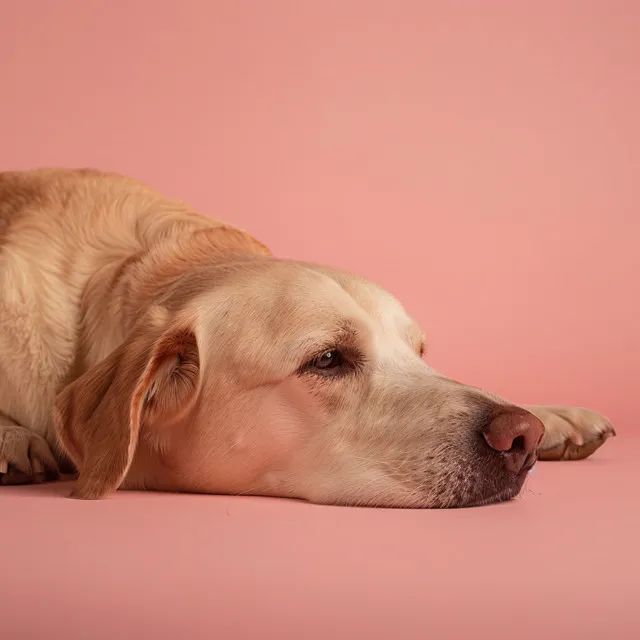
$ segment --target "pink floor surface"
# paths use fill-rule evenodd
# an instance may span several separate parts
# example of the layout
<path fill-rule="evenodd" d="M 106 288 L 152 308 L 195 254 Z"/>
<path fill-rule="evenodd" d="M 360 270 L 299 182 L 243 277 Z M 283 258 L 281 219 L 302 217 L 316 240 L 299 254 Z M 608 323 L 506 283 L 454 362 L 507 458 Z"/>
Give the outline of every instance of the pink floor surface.
<path fill-rule="evenodd" d="M 0 638 L 87 640 L 138 638 L 198 639 L 203 638 L 479 638 L 640 638 L 640 438 L 617 437 L 586 462 L 538 464 L 521 496 L 513 502 L 489 507 L 447 511 L 332 508 L 285 500 L 121 492 L 106 501 L 84 502 L 66 499 L 68 484 L 0 488 L 0 568 Z"/>

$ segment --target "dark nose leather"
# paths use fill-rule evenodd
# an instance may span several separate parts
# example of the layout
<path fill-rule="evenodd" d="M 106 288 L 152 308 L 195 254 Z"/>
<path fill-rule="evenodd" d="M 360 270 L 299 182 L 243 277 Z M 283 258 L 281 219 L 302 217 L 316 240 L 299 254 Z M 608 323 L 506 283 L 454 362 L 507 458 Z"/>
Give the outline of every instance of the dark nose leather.
<path fill-rule="evenodd" d="M 505 410 L 493 418 L 483 435 L 488 445 L 493 449 L 503 454 L 506 467 L 510 472 L 517 473 L 533 465 L 536 459 L 536 450 L 544 434 L 544 427 L 541 421 L 532 414 L 521 410 L 516 411 L 510 410 Z"/>

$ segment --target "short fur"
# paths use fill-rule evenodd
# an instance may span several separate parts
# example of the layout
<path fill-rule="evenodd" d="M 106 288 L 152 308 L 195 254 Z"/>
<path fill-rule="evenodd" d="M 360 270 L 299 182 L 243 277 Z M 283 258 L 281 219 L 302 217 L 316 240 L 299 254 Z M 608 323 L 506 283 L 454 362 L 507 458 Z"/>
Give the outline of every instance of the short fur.
<path fill-rule="evenodd" d="M 33 482 L 56 477 L 59 471 L 77 471 L 74 496 L 99 499 L 121 488 L 299 497 L 321 503 L 427 507 L 467 506 L 511 498 L 520 491 L 527 468 L 504 466 L 510 454 L 487 445 L 482 436 L 499 414 L 534 427 L 540 418 L 546 432 L 536 451 L 541 459 L 586 458 L 615 432 L 607 419 L 591 410 L 559 407 L 519 407 L 480 390 L 447 379 L 425 365 L 423 333 L 392 296 L 367 280 L 326 267 L 276 259 L 263 244 L 241 230 L 200 214 L 136 181 L 93 170 L 44 169 L 0 174 L 0 482 Z M 316 364 L 325 352 L 342 355 L 343 363 L 329 373 Z"/>

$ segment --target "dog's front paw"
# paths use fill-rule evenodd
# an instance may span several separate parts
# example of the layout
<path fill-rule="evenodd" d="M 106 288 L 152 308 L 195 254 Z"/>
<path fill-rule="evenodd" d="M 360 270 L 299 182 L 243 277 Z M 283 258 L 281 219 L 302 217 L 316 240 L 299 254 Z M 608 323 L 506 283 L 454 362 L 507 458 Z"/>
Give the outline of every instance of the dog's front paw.
<path fill-rule="evenodd" d="M 0 426 L 0 484 L 27 484 L 55 479 L 58 473 L 56 461 L 47 442 L 42 437 L 26 428 L 19 426 L 9 425 L 11 426 Z"/>
<path fill-rule="evenodd" d="M 596 451 L 608 438 L 616 435 L 615 430 L 609 420 L 597 412 L 587 409 L 576 407 L 536 407 L 531 409 L 542 421 L 545 427 L 545 434 L 538 448 L 538 459 L 543 460 L 577 460 L 586 458 Z"/>

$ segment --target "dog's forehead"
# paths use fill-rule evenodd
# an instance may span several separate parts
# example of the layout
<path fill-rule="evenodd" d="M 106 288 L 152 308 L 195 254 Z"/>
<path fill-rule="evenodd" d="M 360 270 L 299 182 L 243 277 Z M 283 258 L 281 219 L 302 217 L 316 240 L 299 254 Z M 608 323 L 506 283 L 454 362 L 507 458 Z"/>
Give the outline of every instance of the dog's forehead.
<path fill-rule="evenodd" d="M 219 308 L 217 302 L 221 296 L 246 319 L 255 319 L 255 306 L 261 309 L 261 327 L 270 329 L 274 334 L 283 332 L 288 333 L 296 330 L 327 329 L 347 321 L 353 321 L 355 326 L 367 325 L 375 333 L 408 340 L 413 345 L 421 340 L 421 330 L 393 295 L 378 285 L 359 276 L 329 267 L 294 261 L 274 259 L 235 265 L 220 276 L 226 285 L 222 289 L 210 287 L 199 303 L 200 308 Z M 235 324 L 239 327 L 243 318 L 236 318 Z"/>
<path fill-rule="evenodd" d="M 401 334 L 408 337 L 411 342 L 419 342 L 422 338 L 422 331 L 413 318 L 409 316 L 401 302 L 389 292 L 380 286 L 360 276 L 326 267 L 315 267 L 322 273 L 338 284 L 370 319 L 375 326 L 387 334 Z"/>

